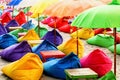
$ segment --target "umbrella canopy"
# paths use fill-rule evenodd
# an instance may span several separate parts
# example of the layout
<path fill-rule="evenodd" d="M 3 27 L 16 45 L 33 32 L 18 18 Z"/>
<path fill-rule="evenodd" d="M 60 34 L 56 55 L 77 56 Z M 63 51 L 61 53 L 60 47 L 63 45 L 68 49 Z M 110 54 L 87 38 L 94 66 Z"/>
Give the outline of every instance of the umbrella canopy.
<path fill-rule="evenodd" d="M 111 2 L 111 5 L 106 5 L 93 8 L 90 9 L 85 11 L 77 16 L 75 20 L 72 22 L 72 26 L 82 27 L 89 28 L 110 28 L 108 27 L 114 28 L 114 37 L 115 35 L 114 42 L 114 47 L 115 45 L 114 52 L 114 72 L 116 75 L 116 27 L 120 27 L 120 14 L 118 12 L 120 9 L 120 5 L 118 5 L 118 3 L 114 1 L 113 2 L 113 6 Z M 116 3 L 117 5 L 114 4 Z"/>
<path fill-rule="evenodd" d="M 57 2 L 49 7 L 45 9 L 45 10 L 43 14 L 47 15 L 60 17 L 69 16 L 75 16 L 79 13 L 82 12 L 82 11 L 95 6 L 101 5 L 105 4 L 100 1 L 95 0 L 97 1 L 94 0 L 63 0 L 58 2 Z"/>
<path fill-rule="evenodd" d="M 46 8 L 54 3 L 58 1 L 59 0 L 40 0 L 39 3 L 38 3 L 31 7 L 30 12 L 32 12 L 33 13 L 31 17 L 35 17 L 33 18 L 38 17 L 38 14 L 42 14 L 45 9 Z"/>
<path fill-rule="evenodd" d="M 10 6 L 15 6 L 19 4 L 22 0 L 12 0 L 7 4 Z"/>
<path fill-rule="evenodd" d="M 21 4 L 19 4 L 14 8 L 19 8 L 17 9 L 22 8 L 32 6 L 39 2 L 41 0 L 23 0 L 19 3 Z"/>

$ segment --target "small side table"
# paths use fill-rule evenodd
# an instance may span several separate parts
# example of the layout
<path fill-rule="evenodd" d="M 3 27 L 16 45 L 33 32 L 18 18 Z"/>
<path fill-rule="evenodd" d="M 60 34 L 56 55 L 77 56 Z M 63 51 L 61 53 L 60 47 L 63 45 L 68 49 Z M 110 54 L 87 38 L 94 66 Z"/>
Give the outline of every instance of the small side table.
<path fill-rule="evenodd" d="M 65 72 L 66 76 L 66 80 L 71 80 L 84 79 L 88 79 L 86 80 L 92 79 L 97 80 L 98 76 L 98 74 L 89 68 L 78 68 L 74 69 L 66 69 Z"/>
<path fill-rule="evenodd" d="M 52 57 L 57 58 L 61 58 L 65 56 L 65 55 L 62 51 L 56 50 L 49 50 L 47 51 L 41 51 L 40 53 L 43 59 L 43 60 L 41 61 L 46 62 L 46 59 L 50 58 L 54 58 Z"/>

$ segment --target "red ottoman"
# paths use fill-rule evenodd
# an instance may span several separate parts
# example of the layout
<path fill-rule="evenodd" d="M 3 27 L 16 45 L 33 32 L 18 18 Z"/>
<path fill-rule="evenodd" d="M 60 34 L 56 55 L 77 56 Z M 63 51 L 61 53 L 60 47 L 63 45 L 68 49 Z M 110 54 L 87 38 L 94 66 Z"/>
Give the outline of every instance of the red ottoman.
<path fill-rule="evenodd" d="M 41 51 L 40 53 L 42 56 L 42 61 L 45 62 L 47 60 L 45 59 L 52 58 L 61 58 L 65 56 L 65 55 L 62 51 L 56 50 L 50 50 L 46 51 Z"/>

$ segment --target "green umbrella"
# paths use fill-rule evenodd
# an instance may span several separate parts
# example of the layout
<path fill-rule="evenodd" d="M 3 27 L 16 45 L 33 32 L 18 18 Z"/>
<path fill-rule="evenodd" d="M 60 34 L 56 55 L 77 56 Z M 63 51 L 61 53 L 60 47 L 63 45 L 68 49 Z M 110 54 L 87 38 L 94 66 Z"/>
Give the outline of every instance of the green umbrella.
<path fill-rule="evenodd" d="M 120 4 L 119 6 L 117 2 L 114 2 L 118 0 L 114 0 L 113 3 L 114 1 L 113 5 L 111 2 L 111 5 L 106 5 L 92 8 L 85 11 L 78 15 L 73 21 L 71 25 L 73 26 L 77 26 L 79 29 L 79 27 L 90 28 L 111 28 L 109 27 L 114 28 L 114 37 L 115 35 L 114 42 L 114 47 L 115 45 L 114 50 L 114 73 L 116 76 L 116 27 L 120 27 L 120 13 L 117 11 L 120 11 Z M 114 4 L 116 3 L 117 5 Z"/>

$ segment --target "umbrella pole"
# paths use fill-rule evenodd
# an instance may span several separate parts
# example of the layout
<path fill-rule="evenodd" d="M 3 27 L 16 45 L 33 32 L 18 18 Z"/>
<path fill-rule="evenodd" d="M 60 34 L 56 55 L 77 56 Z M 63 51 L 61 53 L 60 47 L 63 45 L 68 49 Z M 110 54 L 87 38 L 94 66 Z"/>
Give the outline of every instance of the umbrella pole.
<path fill-rule="evenodd" d="M 14 13 L 14 7 L 13 5 L 12 17 L 13 19 Z"/>
<path fill-rule="evenodd" d="M 114 28 L 114 73 L 116 76 L 116 28 Z"/>
<path fill-rule="evenodd" d="M 79 53 L 79 51 L 78 40 L 79 39 L 78 34 L 78 27 L 77 29 L 77 33 L 76 31 L 77 38 L 77 42 L 76 40 L 77 44 L 77 57 Z"/>
<path fill-rule="evenodd" d="M 28 23 L 29 18 L 28 14 L 27 17 L 27 21 Z M 28 7 L 27 9 L 27 14 L 28 12 Z"/>
<path fill-rule="evenodd" d="M 54 43 L 56 46 L 56 18 L 55 16 L 55 20 L 54 29 Z"/>
<path fill-rule="evenodd" d="M 38 14 L 38 35 L 40 38 L 40 28 L 39 17 L 39 12 Z"/>

